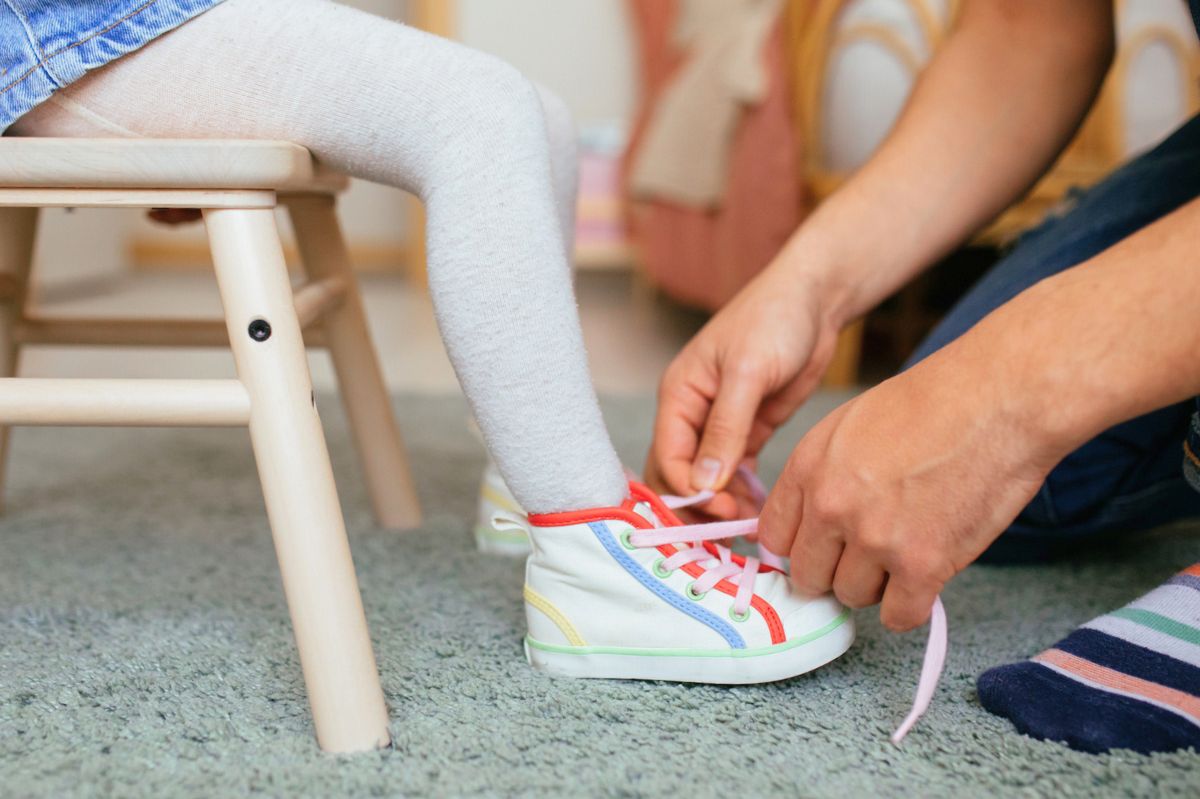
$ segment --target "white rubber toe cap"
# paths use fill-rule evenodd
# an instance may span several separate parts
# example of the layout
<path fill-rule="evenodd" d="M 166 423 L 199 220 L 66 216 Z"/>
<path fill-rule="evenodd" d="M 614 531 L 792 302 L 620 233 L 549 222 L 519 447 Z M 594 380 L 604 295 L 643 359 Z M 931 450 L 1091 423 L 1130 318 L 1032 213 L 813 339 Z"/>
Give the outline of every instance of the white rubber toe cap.
<path fill-rule="evenodd" d="M 789 603 L 793 609 L 781 615 L 785 633 L 789 641 L 806 636 L 823 629 L 846 617 L 850 611 L 831 595 L 827 595 L 814 599 L 805 600 L 795 595 Z"/>

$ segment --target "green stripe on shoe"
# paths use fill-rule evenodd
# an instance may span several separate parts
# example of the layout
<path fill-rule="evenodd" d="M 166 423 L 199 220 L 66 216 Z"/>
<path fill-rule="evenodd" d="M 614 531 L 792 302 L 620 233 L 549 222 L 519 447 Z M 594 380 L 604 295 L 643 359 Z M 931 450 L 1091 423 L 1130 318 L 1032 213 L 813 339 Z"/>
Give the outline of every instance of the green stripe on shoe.
<path fill-rule="evenodd" d="M 1141 609 L 1125 607 L 1109 613 L 1109 615 L 1126 619 L 1162 633 L 1196 645 L 1200 645 L 1200 630 L 1162 615 Z"/>
<path fill-rule="evenodd" d="M 595 646 L 573 646 L 550 644 L 537 641 L 527 636 L 526 640 L 529 646 L 544 651 L 561 654 L 584 655 L 616 655 L 670 657 L 713 657 L 746 658 L 777 654 L 814 641 L 832 632 L 846 622 L 852 612 L 848 609 L 843 609 L 842 613 L 824 626 L 799 638 L 779 644 L 751 649 L 732 649 L 718 650 L 675 648 L 654 649 L 627 647 Z"/>
<path fill-rule="evenodd" d="M 502 531 L 490 526 L 478 525 L 475 529 L 475 535 L 480 538 L 498 542 L 518 544 L 523 543 L 528 543 L 528 535 L 520 531 Z"/>

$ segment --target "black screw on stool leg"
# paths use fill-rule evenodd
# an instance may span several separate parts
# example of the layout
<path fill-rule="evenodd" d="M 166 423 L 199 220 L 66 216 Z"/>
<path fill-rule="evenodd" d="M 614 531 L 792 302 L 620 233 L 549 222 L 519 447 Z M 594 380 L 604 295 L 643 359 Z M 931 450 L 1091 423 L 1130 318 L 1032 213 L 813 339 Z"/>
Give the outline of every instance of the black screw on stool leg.
<path fill-rule="evenodd" d="M 265 319 L 255 319 L 249 324 L 248 333 L 253 340 L 260 342 L 265 341 L 271 336 L 272 332 L 270 324 Z"/>

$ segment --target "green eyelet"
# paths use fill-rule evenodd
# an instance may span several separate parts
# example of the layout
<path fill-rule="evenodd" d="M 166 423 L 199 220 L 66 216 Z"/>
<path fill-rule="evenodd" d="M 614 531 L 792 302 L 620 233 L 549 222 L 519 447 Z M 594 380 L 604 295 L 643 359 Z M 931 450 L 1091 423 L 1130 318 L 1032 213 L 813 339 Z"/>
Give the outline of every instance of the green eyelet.
<path fill-rule="evenodd" d="M 748 607 L 745 613 L 740 615 L 736 613 L 733 606 L 731 605 L 728 610 L 728 615 L 733 621 L 741 623 L 748 621 L 751 615 L 751 611 Z"/>
<path fill-rule="evenodd" d="M 686 587 L 684 593 L 690 599 L 694 601 L 700 601 L 706 596 L 708 592 L 698 593 L 694 592 L 694 582 L 689 582 Z"/>
<path fill-rule="evenodd" d="M 631 542 L 630 540 L 633 530 L 627 530 L 622 532 L 619 538 L 623 547 L 628 550 L 635 550 L 636 548 Z"/>
<path fill-rule="evenodd" d="M 653 563 L 652 570 L 655 575 L 661 579 L 667 579 L 671 574 L 673 570 L 668 570 L 663 566 L 665 559 L 663 558 L 659 558 Z"/>

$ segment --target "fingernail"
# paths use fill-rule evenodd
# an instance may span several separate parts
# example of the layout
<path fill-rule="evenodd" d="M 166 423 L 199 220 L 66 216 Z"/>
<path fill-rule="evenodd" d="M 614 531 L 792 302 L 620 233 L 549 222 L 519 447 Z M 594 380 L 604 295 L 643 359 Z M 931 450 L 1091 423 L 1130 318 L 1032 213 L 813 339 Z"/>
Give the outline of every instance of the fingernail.
<path fill-rule="evenodd" d="M 694 464 L 691 478 L 694 488 L 702 490 L 714 488 L 721 471 L 721 463 L 717 458 L 707 457 Z"/>

